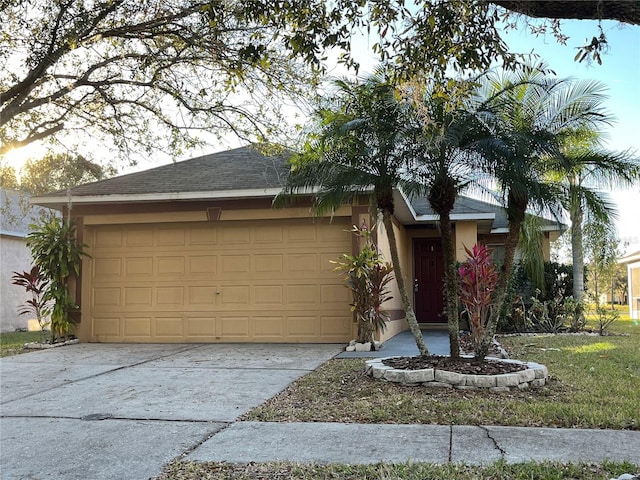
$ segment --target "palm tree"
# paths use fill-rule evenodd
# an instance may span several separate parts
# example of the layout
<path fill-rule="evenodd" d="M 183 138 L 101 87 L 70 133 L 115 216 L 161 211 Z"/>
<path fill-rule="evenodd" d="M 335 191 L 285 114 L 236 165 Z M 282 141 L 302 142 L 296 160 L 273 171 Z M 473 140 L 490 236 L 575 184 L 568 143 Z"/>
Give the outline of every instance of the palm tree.
<path fill-rule="evenodd" d="M 562 139 L 559 157 L 554 158 L 549 167 L 555 180 L 560 182 L 564 188 L 563 203 L 565 210 L 569 212 L 571 227 L 570 233 L 571 241 L 573 277 L 573 297 L 580 302 L 584 297 L 584 260 L 583 233 L 586 213 L 595 221 L 604 224 L 610 224 L 616 213 L 614 206 L 602 189 L 617 187 L 628 187 L 640 178 L 640 161 L 632 156 L 631 152 L 613 152 L 603 149 L 600 144 L 600 133 L 595 129 L 584 129 L 576 131 L 569 131 Z M 605 121 L 610 122 L 612 117 L 607 116 Z"/>
<path fill-rule="evenodd" d="M 560 185 L 546 181 L 544 174 L 545 159 L 560 156 L 559 140 L 568 131 L 596 126 L 606 118 L 602 111 L 601 103 L 602 91 L 599 83 L 550 78 L 544 73 L 545 65 L 541 65 L 529 66 L 503 76 L 489 75 L 484 79 L 480 98 L 488 107 L 487 112 L 491 114 L 493 133 L 487 149 L 491 154 L 485 156 L 486 163 L 485 168 L 494 176 L 506 207 L 509 226 L 505 241 L 505 251 L 499 281 L 494 292 L 494 306 L 483 338 L 476 354 L 476 360 L 482 360 L 486 355 L 500 315 L 504 308 L 521 227 L 529 207 L 537 207 L 537 211 L 543 211 L 556 204 L 562 193 Z"/>
<path fill-rule="evenodd" d="M 319 109 L 316 113 L 316 123 L 317 131 L 305 147 L 304 151 L 294 159 L 293 167 L 283 192 L 284 198 L 289 198 L 293 195 L 314 191 L 314 213 L 321 215 L 346 203 L 352 202 L 362 195 L 368 196 L 375 211 L 381 216 L 390 248 L 394 273 L 405 310 L 408 323 L 421 355 L 429 355 L 406 288 L 404 276 L 402 272 L 392 219 L 394 212 L 393 192 L 396 187 L 408 183 L 405 173 L 407 169 L 405 130 L 407 115 L 407 105 L 398 100 L 396 87 L 379 71 L 361 83 L 344 80 L 335 80 L 334 85 L 337 90 L 327 107 Z"/>
<path fill-rule="evenodd" d="M 457 81 L 452 88 L 433 84 L 419 88 L 423 92 L 414 106 L 413 119 L 415 123 L 414 133 L 410 137 L 408 148 L 413 148 L 416 163 L 414 172 L 422 187 L 427 190 L 427 198 L 432 209 L 439 217 L 439 225 L 443 250 L 445 293 L 445 312 L 447 317 L 450 343 L 450 357 L 455 358 L 459 357 L 459 312 L 458 305 L 460 295 L 451 214 L 458 194 L 474 182 L 474 164 L 479 156 L 473 150 L 476 141 L 486 135 L 485 129 L 472 110 L 468 109 L 464 103 L 464 97 L 467 93 L 469 84 Z"/>

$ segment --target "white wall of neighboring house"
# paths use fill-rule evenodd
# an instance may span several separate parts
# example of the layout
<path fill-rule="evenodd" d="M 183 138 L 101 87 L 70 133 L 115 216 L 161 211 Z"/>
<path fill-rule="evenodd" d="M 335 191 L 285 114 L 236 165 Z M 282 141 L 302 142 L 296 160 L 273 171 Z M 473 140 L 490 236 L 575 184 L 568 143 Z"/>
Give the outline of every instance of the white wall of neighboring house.
<path fill-rule="evenodd" d="M 627 265 L 628 271 L 629 304 L 630 316 L 631 319 L 640 319 L 640 261 Z"/>
<path fill-rule="evenodd" d="M 29 231 L 29 225 L 38 222 L 48 209 L 29 205 L 29 195 L 12 190 L 0 189 L 0 332 L 14 331 L 18 328 L 27 328 L 29 315 L 18 315 L 18 311 L 21 305 L 30 298 L 23 287 L 13 285 L 11 278 L 14 272 L 30 271 L 32 263 L 29 250 L 26 244 L 26 238 Z"/>
<path fill-rule="evenodd" d="M 18 315 L 19 308 L 29 297 L 26 293 L 24 288 L 11 284 L 11 277 L 14 271 L 21 272 L 30 270 L 31 266 L 30 252 L 26 245 L 26 235 L 13 235 L 2 232 L 0 236 L 0 257 L 1 261 L 0 272 L 0 331 L 5 332 L 27 327 L 28 315 Z"/>
<path fill-rule="evenodd" d="M 618 260 L 618 263 L 624 264 L 627 266 L 628 278 L 628 296 L 630 319 L 640 319 L 640 250 Z"/>

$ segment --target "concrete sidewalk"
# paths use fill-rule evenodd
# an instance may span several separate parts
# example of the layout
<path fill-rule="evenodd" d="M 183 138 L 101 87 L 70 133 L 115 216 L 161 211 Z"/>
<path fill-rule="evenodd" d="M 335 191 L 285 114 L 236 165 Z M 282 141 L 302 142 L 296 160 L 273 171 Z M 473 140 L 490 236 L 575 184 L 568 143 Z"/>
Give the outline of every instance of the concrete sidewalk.
<path fill-rule="evenodd" d="M 415 356 L 419 354 L 414 338 L 411 332 L 407 330 L 399 333 L 382 344 L 380 350 L 376 351 L 362 352 L 351 352 L 343 351 L 335 358 L 380 358 L 396 356 Z M 422 330 L 423 337 L 430 353 L 434 355 L 449 355 L 450 351 L 448 331 L 444 330 Z"/>
<path fill-rule="evenodd" d="M 626 461 L 640 465 L 640 431 L 632 431 L 476 426 L 410 425 L 322 423 L 279 423 L 237 422 L 213 436 L 188 455 L 185 460 L 239 463 L 279 461 L 356 464 L 422 462 L 442 464 L 450 462 L 472 464 L 490 464 L 500 460 L 510 463 L 533 461 L 581 462 Z"/>

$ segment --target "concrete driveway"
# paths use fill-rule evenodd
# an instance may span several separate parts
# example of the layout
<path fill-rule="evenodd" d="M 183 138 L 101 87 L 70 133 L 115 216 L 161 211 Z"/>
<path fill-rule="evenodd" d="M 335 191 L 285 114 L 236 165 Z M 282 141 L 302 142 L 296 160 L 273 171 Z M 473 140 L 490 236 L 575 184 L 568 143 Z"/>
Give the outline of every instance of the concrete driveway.
<path fill-rule="evenodd" d="M 0 479 L 147 479 L 160 473 L 162 466 L 175 458 L 189 453 L 218 431 L 225 428 L 239 416 L 282 390 L 293 381 L 340 352 L 341 345 L 227 344 L 204 345 L 79 344 L 0 359 Z"/>

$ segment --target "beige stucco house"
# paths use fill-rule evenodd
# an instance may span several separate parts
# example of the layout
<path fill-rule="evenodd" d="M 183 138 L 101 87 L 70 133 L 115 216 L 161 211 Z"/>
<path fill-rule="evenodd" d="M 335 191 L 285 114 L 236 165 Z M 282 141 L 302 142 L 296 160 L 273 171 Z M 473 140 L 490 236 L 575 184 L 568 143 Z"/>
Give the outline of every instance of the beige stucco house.
<path fill-rule="evenodd" d="M 272 208 L 273 199 L 286 181 L 289 166 L 282 156 L 265 156 L 253 148 L 246 147 L 222 152 L 73 188 L 71 216 L 77 221 L 81 241 L 88 245 L 80 281 L 76 287 L 80 308 L 77 334 L 82 341 L 103 342 L 344 342 L 354 338 L 356 331 L 349 305 L 349 292 L 330 262 L 358 247 L 349 230 L 353 224 L 372 223 L 366 201 L 340 208 L 331 218 L 311 218 L 309 204 L 279 209 Z M 420 323 L 432 325 L 442 323 L 442 257 L 436 218 L 422 199 L 410 200 L 396 191 L 395 232 L 399 242 L 407 285 L 414 285 L 414 302 Z M 504 210 L 498 206 L 461 197 L 452 214 L 459 260 L 464 259 L 464 247 L 480 241 L 500 248 L 507 224 Z M 392 318 L 384 339 L 407 327 L 398 292 L 387 306 Z M 34 203 L 67 211 L 66 191 L 36 198 Z M 549 222 L 546 235 L 549 240 L 558 234 L 558 227 Z M 378 231 L 378 244 L 383 252 L 388 252 L 385 236 Z"/>
<path fill-rule="evenodd" d="M 626 256 L 618 260 L 618 263 L 626 265 L 628 274 L 628 291 L 629 313 L 631 319 L 640 319 L 640 251 L 626 255 Z"/>

